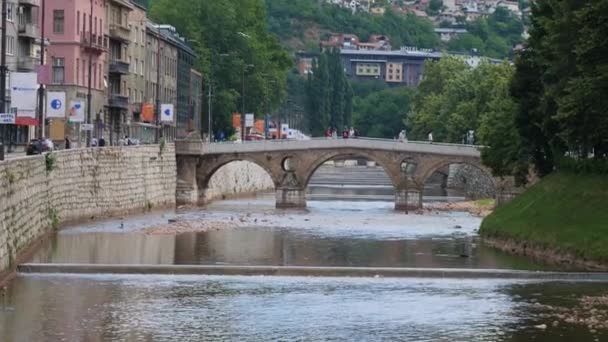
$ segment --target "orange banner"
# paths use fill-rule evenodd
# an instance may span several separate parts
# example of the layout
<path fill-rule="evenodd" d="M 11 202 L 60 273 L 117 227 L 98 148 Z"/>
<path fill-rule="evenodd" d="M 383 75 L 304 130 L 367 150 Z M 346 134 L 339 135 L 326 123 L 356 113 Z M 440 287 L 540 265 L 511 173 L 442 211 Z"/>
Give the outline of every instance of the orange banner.
<path fill-rule="evenodd" d="M 255 126 L 254 124 L 255 130 L 256 132 L 263 133 L 265 132 L 265 121 L 260 119 L 259 119 L 255 121 Z"/>
<path fill-rule="evenodd" d="M 241 114 L 235 113 L 232 116 L 232 124 L 235 129 L 241 127 Z"/>
<path fill-rule="evenodd" d="M 152 123 L 155 121 L 154 118 L 154 104 L 145 103 L 143 104 L 142 105 L 142 109 L 141 113 L 142 121 Z"/>

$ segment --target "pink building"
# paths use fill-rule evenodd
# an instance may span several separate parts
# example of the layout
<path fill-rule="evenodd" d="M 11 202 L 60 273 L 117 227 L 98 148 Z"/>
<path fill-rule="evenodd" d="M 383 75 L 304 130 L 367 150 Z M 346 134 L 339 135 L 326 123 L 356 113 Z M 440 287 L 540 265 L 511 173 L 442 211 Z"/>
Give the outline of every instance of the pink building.
<path fill-rule="evenodd" d="M 66 109 L 73 100 L 83 101 L 86 107 L 89 76 L 89 61 L 92 61 L 91 75 L 90 79 L 92 83 L 91 121 L 101 118 L 104 110 L 104 96 L 107 82 L 104 78 L 108 43 L 106 35 L 106 12 L 107 0 L 54 0 L 46 2 L 45 32 L 50 42 L 48 50 L 47 62 L 51 68 L 49 91 L 62 91 L 66 93 Z M 52 139 L 61 139 L 65 135 L 71 135 L 75 142 L 79 140 L 77 125 L 68 125 L 68 114 L 66 110 L 66 120 L 54 120 L 51 124 L 49 133 Z M 91 15 L 91 1 L 93 6 Z"/>

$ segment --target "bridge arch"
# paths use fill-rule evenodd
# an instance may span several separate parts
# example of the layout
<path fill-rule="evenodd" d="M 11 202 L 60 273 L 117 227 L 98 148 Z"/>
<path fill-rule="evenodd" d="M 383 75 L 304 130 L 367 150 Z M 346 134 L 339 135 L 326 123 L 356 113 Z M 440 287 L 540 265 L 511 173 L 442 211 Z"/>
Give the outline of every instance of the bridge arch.
<path fill-rule="evenodd" d="M 310 180 L 316 171 L 325 163 L 331 160 L 344 157 L 356 159 L 359 158 L 364 158 L 374 162 L 383 169 L 391 181 L 393 187 L 397 188 L 400 182 L 400 178 L 399 171 L 391 160 L 384 156 L 365 150 L 337 150 L 333 151 L 329 151 L 324 153 L 315 159 L 303 170 L 302 174 L 303 186 L 305 190 L 308 186 Z"/>
<path fill-rule="evenodd" d="M 444 174 L 443 169 L 447 168 L 451 165 L 461 165 L 471 167 L 480 172 L 490 183 L 494 194 L 499 190 L 499 183 L 490 170 L 479 162 L 460 158 L 443 158 L 438 161 L 423 168 L 418 175 L 418 183 L 424 186 L 434 173 L 438 172 Z"/>
<path fill-rule="evenodd" d="M 197 163 L 195 177 L 199 204 L 205 204 L 217 197 L 217 191 L 211 188 L 211 181 L 221 168 L 236 162 L 248 162 L 263 170 L 268 176 L 272 183 L 273 188 L 276 189 L 279 183 L 280 179 L 276 169 L 267 159 L 257 155 L 236 154 L 234 155 L 228 155 L 214 156 L 210 158 L 204 157 L 200 158 Z M 239 178 L 237 176 L 237 183 Z"/>

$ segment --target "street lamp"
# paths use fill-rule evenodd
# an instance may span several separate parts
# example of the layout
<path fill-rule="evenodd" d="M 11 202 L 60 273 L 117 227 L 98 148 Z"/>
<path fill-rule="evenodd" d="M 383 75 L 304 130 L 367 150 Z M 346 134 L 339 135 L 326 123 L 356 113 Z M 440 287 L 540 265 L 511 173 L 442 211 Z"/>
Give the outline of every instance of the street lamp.
<path fill-rule="evenodd" d="M 241 128 L 241 136 L 242 142 L 245 142 L 245 136 L 246 138 L 245 129 L 246 131 L 245 124 L 245 88 L 245 73 L 247 69 L 256 67 L 252 64 L 244 64 L 243 66 L 242 81 L 242 107 Z"/>

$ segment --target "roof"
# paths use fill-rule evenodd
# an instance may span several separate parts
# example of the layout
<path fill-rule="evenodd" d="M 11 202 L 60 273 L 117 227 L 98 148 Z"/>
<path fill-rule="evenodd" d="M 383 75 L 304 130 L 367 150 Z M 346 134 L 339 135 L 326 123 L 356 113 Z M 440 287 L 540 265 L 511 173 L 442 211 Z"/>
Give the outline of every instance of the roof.
<path fill-rule="evenodd" d="M 357 50 L 341 49 L 341 55 L 357 55 L 380 56 L 407 57 L 437 58 L 442 57 L 443 53 L 429 50 L 420 50 L 405 48 L 400 49 L 402 50 L 383 51 L 377 50 Z"/>

